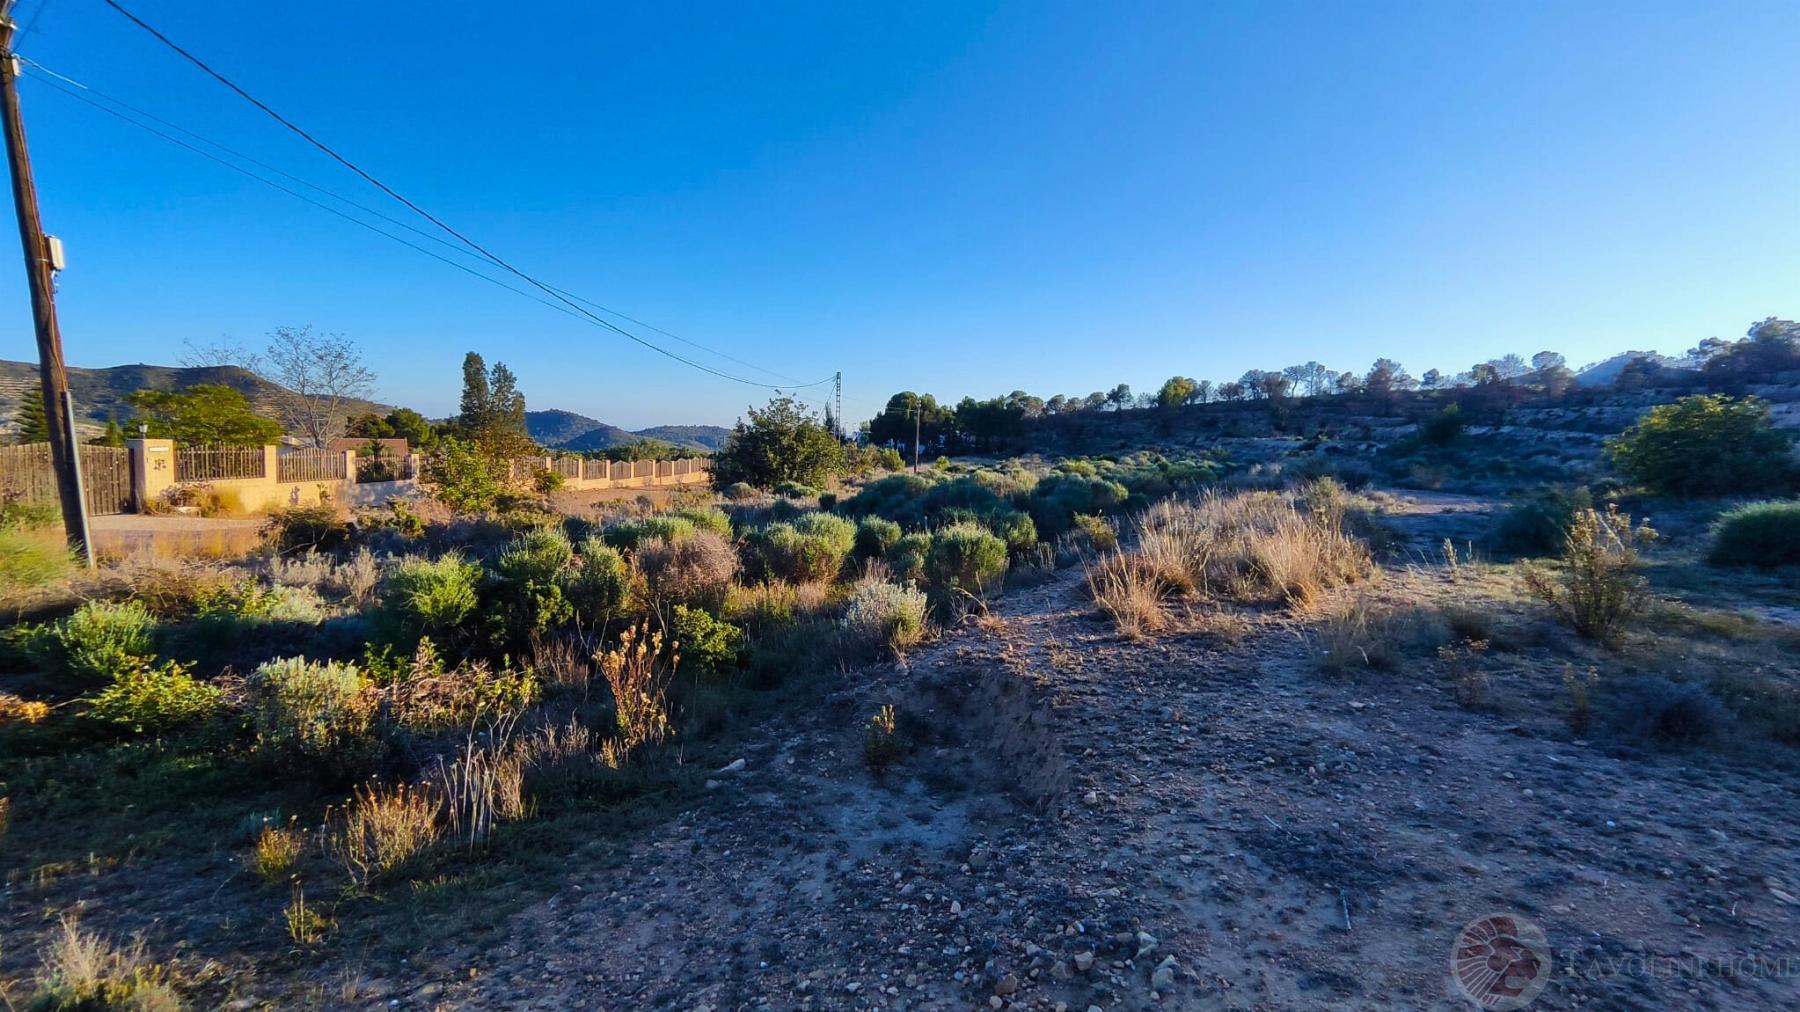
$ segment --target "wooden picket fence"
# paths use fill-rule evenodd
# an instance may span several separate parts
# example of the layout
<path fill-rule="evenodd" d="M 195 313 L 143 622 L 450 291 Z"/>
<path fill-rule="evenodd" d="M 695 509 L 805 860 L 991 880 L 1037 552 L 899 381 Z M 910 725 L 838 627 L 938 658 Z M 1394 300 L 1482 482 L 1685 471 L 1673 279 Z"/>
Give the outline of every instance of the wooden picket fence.
<path fill-rule="evenodd" d="M 129 454 L 125 449 L 84 444 L 79 447 L 84 491 L 90 515 L 108 515 L 129 512 L 132 505 L 132 495 Z M 59 503 L 54 470 L 48 442 L 0 447 L 0 493 L 33 505 L 56 507 Z"/>

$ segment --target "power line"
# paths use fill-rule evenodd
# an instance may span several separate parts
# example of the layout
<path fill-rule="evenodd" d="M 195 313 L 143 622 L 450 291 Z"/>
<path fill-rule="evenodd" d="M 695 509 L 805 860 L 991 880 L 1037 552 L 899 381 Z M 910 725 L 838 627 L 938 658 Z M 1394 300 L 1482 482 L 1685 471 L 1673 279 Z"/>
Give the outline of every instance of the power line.
<path fill-rule="evenodd" d="M 491 264 L 489 260 L 463 246 L 371 207 L 343 194 L 284 170 L 224 144 L 59 72 L 37 61 L 24 57 L 19 57 L 34 73 L 34 77 L 47 84 L 41 75 L 46 75 L 161 125 L 295 183 L 330 197 L 358 210 L 461 255 L 474 259 L 484 264 Z M 792 377 L 760 366 L 670 332 L 561 288 L 556 288 L 555 292 L 600 311 L 653 331 L 681 343 L 789 383 L 799 383 Z M 88 103 L 108 112 L 114 111 L 95 103 Z M 293 191 L 277 186 L 276 188 L 299 197 Z M 266 183 L 271 182 L 251 173 L 253 178 Z M 568 315 L 576 315 L 563 306 L 559 308 Z M 554 304 L 534 297 L 541 304 L 550 305 Z M 171 139 L 157 131 L 149 131 L 167 139 Z"/>
<path fill-rule="evenodd" d="M 561 306 L 506 283 L 383 230 L 364 221 L 233 163 L 146 124 L 140 122 L 53 82 L 38 78 L 39 83 L 183 148 L 325 211 L 487 282 L 578 319 L 586 318 Z"/>
<path fill-rule="evenodd" d="M 412 201 L 321 141 L 128 10 L 115 0 L 102 1 L 161 43 L 295 134 L 390 197 L 480 254 L 493 264 L 525 281 L 600 326 L 667 357 L 709 374 L 743 384 L 778 390 L 787 384 L 772 384 L 746 379 L 694 361 L 647 340 L 592 313 L 558 290 L 516 267 Z M 831 382 L 827 379 L 806 386 Z"/>

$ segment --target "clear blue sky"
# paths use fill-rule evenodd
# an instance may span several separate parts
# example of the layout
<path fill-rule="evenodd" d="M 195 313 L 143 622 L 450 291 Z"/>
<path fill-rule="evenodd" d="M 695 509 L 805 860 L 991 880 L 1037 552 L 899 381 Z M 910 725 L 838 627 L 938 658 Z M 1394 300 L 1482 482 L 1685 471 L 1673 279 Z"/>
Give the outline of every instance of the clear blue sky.
<path fill-rule="evenodd" d="M 764 3 L 128 2 L 127 6 L 416 200 L 541 277 L 679 334 L 801 380 L 844 371 L 848 418 L 861 420 L 902 387 L 958 396 L 1152 388 L 1173 372 L 1216 379 L 1316 358 L 1342 370 L 1392 355 L 1416 373 L 1551 347 L 1578 364 L 1630 348 L 1677 352 L 1710 335 L 1737 337 L 1753 319 L 1800 312 L 1800 65 L 1787 51 L 1800 32 L 1800 3 L 1772 3 Z M 697 374 L 615 337 L 483 284 L 27 81 L 22 88 L 47 225 L 69 248 L 59 301 L 73 364 L 176 361 L 184 339 L 256 342 L 274 325 L 310 323 L 360 340 L 386 399 L 438 414 L 454 409 L 462 352 L 473 349 L 513 366 L 533 407 L 568 407 L 622 425 L 729 421 L 767 393 Z M 52 0 L 20 48 L 47 66 L 296 173 L 375 202 L 376 195 L 93 0 Z M 33 357 L 24 287 L 17 270 L 0 288 L 1 357 Z M 30 22 L 43 0 L 22 0 L 19 21 Z"/>

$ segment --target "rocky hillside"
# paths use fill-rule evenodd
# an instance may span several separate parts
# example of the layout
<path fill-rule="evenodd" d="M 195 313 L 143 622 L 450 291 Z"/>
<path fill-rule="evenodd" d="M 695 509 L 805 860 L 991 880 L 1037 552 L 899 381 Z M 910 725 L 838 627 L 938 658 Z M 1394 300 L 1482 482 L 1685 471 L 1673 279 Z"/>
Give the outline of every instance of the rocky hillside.
<path fill-rule="evenodd" d="M 547 447 L 572 451 L 602 450 L 648 439 L 704 451 L 716 450 L 730 430 L 721 427 L 702 425 L 666 425 L 631 431 L 570 411 L 552 409 L 526 412 L 527 431 L 533 439 Z"/>
<path fill-rule="evenodd" d="M 243 392 L 261 414 L 275 415 L 283 389 L 238 366 L 194 367 L 174 367 L 143 364 L 132 364 L 99 369 L 68 367 L 67 374 L 79 418 L 78 426 L 84 436 L 101 432 L 108 419 L 116 416 L 123 424 L 132 414 L 127 397 L 142 389 L 181 390 L 198 385 L 224 385 Z M 37 363 L 0 360 L 0 433 L 10 434 L 15 409 L 28 391 L 36 391 L 40 382 Z M 348 406 L 347 414 L 389 410 L 389 406 L 367 401 L 354 401 Z"/>

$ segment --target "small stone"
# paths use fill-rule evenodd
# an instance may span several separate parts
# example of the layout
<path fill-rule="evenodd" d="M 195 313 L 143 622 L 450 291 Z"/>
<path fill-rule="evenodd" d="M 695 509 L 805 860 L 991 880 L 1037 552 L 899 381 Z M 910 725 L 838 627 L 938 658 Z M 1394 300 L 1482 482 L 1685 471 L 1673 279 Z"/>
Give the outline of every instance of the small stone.
<path fill-rule="evenodd" d="M 1019 984 L 1018 979 L 1013 975 L 1009 974 L 1004 977 L 996 984 L 995 991 L 996 995 L 1001 996 L 1005 996 L 1010 995 L 1017 991 Z"/>
<path fill-rule="evenodd" d="M 989 1001 L 990 1007 L 994 1009 L 1001 1009 L 1004 1005 L 1003 999 L 997 996 L 990 996 Z"/>
<path fill-rule="evenodd" d="M 1152 975 L 1151 980 L 1152 987 L 1161 992 L 1170 991 L 1174 986 L 1176 967 L 1172 960 L 1168 960 L 1159 965 Z"/>
<path fill-rule="evenodd" d="M 723 786 L 722 781 L 711 779 L 707 779 L 704 784 L 704 789 L 708 791 L 716 790 Z"/>
<path fill-rule="evenodd" d="M 1075 969 L 1081 972 L 1086 972 L 1092 967 L 1095 957 L 1093 951 L 1086 951 L 1075 954 L 1074 958 Z"/>
<path fill-rule="evenodd" d="M 721 774 L 726 774 L 739 772 L 744 770 L 747 764 L 745 759 L 740 757 L 724 767 L 720 768 L 717 772 Z"/>
<path fill-rule="evenodd" d="M 950 906 L 950 912 L 953 916 L 962 914 L 962 906 L 959 901 L 955 901 L 953 900 Z"/>
<path fill-rule="evenodd" d="M 1071 978 L 1073 974 L 1068 965 L 1065 961 L 1059 960 L 1052 964 L 1051 971 L 1052 976 L 1059 980 L 1067 980 Z"/>
<path fill-rule="evenodd" d="M 1134 959 L 1141 959 L 1155 950 L 1159 940 L 1146 932 L 1140 931 L 1136 937 L 1138 948 Z"/>
<path fill-rule="evenodd" d="M 1091 807 L 1096 806 L 1100 803 L 1100 795 L 1095 791 L 1088 791 L 1083 798 L 1083 803 Z"/>

